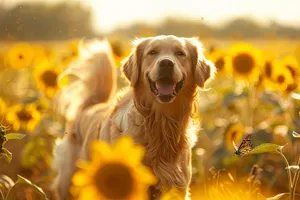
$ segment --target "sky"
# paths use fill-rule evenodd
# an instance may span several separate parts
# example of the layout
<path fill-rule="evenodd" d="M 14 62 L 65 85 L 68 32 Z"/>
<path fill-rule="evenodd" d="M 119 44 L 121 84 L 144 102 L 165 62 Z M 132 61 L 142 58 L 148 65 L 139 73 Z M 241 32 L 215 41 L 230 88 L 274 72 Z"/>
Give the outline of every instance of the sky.
<path fill-rule="evenodd" d="M 90 7 L 93 11 L 93 24 L 96 30 L 100 30 L 105 32 L 109 32 L 119 26 L 125 26 L 137 21 L 140 22 L 158 23 L 167 16 L 173 16 L 183 18 L 190 18 L 194 20 L 204 20 L 204 22 L 214 25 L 220 25 L 233 17 L 250 17 L 261 23 L 267 23 L 272 20 L 292 26 L 300 26 L 300 0 L 146 0 L 148 1 L 142 0 L 0 0 L 7 6 L 11 6 L 21 2 L 37 2 L 56 3 L 61 1 L 68 2 L 79 2 L 86 6 Z"/>

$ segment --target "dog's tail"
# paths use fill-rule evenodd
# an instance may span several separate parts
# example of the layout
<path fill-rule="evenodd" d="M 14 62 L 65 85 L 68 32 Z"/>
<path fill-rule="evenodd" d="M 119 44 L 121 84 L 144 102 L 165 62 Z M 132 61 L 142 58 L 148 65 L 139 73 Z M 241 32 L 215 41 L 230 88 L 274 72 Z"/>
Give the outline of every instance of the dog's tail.
<path fill-rule="evenodd" d="M 72 120 L 84 109 L 95 104 L 108 101 L 113 94 L 115 94 L 117 81 L 116 76 L 116 67 L 113 58 L 111 46 L 105 38 L 101 40 L 94 40 L 85 43 L 81 42 L 79 46 L 79 52 L 80 56 L 70 64 L 70 66 L 59 76 L 58 81 L 59 81 L 67 77 L 70 79 L 75 78 L 69 85 L 64 87 L 58 94 L 55 101 L 55 109 L 58 115 L 63 116 L 68 121 Z"/>

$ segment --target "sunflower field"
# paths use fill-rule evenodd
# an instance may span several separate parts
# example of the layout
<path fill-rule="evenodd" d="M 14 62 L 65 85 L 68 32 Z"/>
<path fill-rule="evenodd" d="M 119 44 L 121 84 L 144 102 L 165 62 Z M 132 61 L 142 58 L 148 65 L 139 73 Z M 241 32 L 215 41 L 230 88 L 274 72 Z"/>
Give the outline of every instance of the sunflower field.
<path fill-rule="evenodd" d="M 200 92 L 198 116 L 201 120 L 201 130 L 198 134 L 198 141 L 192 152 L 193 176 L 190 192 L 192 200 L 235 200 L 288 199 L 293 200 L 300 199 L 300 185 L 298 180 L 300 175 L 300 41 L 280 40 L 264 40 L 224 41 L 207 39 L 202 41 L 205 48 L 205 56 L 214 63 L 217 69 L 217 74 L 208 89 Z M 0 199 L 7 200 L 55 199 L 51 190 L 51 182 L 56 175 L 52 168 L 52 150 L 56 140 L 64 136 L 64 124 L 54 111 L 54 98 L 56 93 L 71 81 L 66 78 L 59 81 L 57 79 L 61 72 L 66 69 L 71 62 L 80 56 L 78 47 L 80 43 L 79 38 L 67 41 L 51 42 L 0 42 L 0 119 Z M 145 200 L 147 188 L 156 181 L 150 170 L 142 165 L 144 150 L 142 146 L 135 145 L 130 137 L 124 137 L 112 146 L 100 141 L 92 143 L 91 161 L 78 161 L 79 170 L 74 174 L 70 191 L 77 199 L 126 200 Z M 109 37 L 114 54 L 115 61 L 119 67 L 120 62 L 129 55 L 131 48 L 129 38 Z M 177 200 L 184 199 L 179 192 L 173 189 L 160 198 L 164 200 Z M 118 89 L 128 86 L 118 70 Z M 250 141 L 254 147 L 247 150 Z M 249 141 L 246 136 L 252 133 Z"/>

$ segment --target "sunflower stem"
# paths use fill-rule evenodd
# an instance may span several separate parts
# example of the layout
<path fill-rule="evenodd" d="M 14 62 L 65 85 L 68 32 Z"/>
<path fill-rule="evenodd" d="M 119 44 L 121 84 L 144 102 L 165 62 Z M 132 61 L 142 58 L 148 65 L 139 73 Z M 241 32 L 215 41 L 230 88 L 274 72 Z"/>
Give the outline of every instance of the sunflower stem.
<path fill-rule="evenodd" d="M 293 189 L 292 177 L 290 168 L 289 167 L 289 163 L 287 159 L 281 151 L 280 154 L 282 157 L 284 159 L 287 170 L 288 177 L 289 187 L 289 197 L 290 195 L 289 199 L 291 200 L 294 200 L 293 197 L 292 191 Z"/>
<path fill-rule="evenodd" d="M 256 87 L 255 89 L 255 85 L 254 83 L 250 83 L 248 86 L 248 110 L 247 125 L 250 127 L 252 127 L 253 123 L 254 107 L 255 95 L 256 97 L 255 91 Z"/>
<path fill-rule="evenodd" d="M 294 175 L 293 181 L 292 185 L 293 184 L 292 190 L 291 194 L 292 192 L 291 196 L 292 194 L 292 200 L 295 200 L 295 196 L 297 183 L 299 178 L 300 170 L 298 169 Z M 298 160 L 297 166 L 299 166 L 300 168 L 300 157 Z"/>
<path fill-rule="evenodd" d="M 12 190 L 12 189 L 16 187 L 17 183 L 15 184 L 11 187 L 9 189 L 7 193 L 5 198 L 4 199 L 4 200 L 8 200 L 10 193 Z"/>
<path fill-rule="evenodd" d="M 1 198 L 4 200 L 5 198 L 3 193 L 1 189 L 0 190 Z"/>

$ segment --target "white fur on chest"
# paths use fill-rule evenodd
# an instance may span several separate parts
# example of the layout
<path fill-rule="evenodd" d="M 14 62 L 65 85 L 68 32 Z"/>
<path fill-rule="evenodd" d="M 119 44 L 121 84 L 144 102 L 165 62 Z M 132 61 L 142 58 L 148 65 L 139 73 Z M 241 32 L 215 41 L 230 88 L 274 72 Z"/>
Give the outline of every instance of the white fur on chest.
<path fill-rule="evenodd" d="M 134 107 L 133 101 L 130 101 L 125 107 L 118 109 L 118 111 L 116 113 L 114 118 L 113 119 L 113 123 L 117 125 L 118 129 L 122 132 L 124 132 L 128 131 L 129 127 L 129 116 L 132 111 Z"/>

